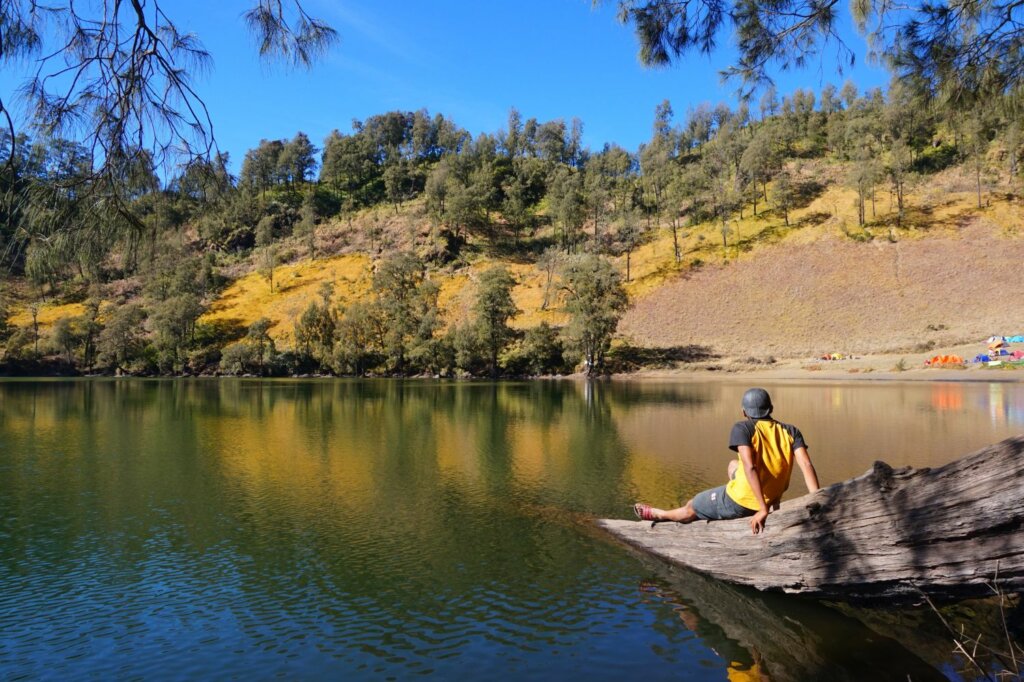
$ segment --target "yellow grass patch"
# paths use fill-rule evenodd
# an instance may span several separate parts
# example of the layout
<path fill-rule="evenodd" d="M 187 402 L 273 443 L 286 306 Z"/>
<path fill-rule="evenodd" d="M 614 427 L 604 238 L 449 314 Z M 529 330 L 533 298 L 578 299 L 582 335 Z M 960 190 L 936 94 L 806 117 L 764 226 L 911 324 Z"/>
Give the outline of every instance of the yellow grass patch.
<path fill-rule="evenodd" d="M 449 324 L 469 319 L 476 296 L 480 273 L 496 265 L 504 265 L 516 282 L 512 295 L 520 314 L 511 322 L 513 326 L 522 329 L 537 326 L 543 321 L 556 325 L 564 324 L 566 317 L 559 304 L 556 288 L 558 284 L 553 282 L 547 309 L 541 311 L 547 276 L 543 270 L 531 264 L 507 263 L 491 260 L 483 260 L 457 272 L 452 276 L 440 281 L 439 307 L 444 311 Z"/>
<path fill-rule="evenodd" d="M 83 315 L 86 307 L 81 303 L 72 303 L 70 304 L 45 304 L 39 307 L 37 320 L 41 328 L 49 328 L 61 318 L 69 318 Z M 9 317 L 8 322 L 17 326 L 27 328 L 32 326 L 32 315 L 30 309 L 25 307 Z"/>
<path fill-rule="evenodd" d="M 272 322 L 271 335 L 282 347 L 290 347 L 293 342 L 294 324 L 311 302 L 319 300 L 319 287 L 326 282 L 334 284 L 334 300 L 344 304 L 366 297 L 371 285 L 370 258 L 364 255 L 346 255 L 330 259 L 306 261 L 278 267 L 274 272 L 274 289 L 272 292 L 267 278 L 255 271 L 238 279 L 227 288 L 200 319 L 201 323 L 225 322 L 247 326 L 264 316 Z"/>

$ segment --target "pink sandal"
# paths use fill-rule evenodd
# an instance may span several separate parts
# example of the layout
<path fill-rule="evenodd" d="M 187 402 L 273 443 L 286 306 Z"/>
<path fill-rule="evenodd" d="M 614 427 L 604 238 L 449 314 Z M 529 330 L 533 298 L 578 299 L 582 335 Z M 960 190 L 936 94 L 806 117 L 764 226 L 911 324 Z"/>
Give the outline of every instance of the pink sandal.
<path fill-rule="evenodd" d="M 656 522 L 660 520 L 654 516 L 650 505 L 642 503 L 636 503 L 633 508 L 635 515 L 642 521 L 649 521 Z"/>

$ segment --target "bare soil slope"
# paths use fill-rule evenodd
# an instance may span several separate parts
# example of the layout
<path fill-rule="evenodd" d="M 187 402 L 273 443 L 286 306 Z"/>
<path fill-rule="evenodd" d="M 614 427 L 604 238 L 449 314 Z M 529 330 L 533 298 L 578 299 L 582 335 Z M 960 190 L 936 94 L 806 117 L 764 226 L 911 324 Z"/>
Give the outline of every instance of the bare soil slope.
<path fill-rule="evenodd" d="M 977 217 L 954 234 L 892 243 L 882 240 L 862 244 L 840 237 L 827 237 L 809 244 L 783 243 L 760 249 L 747 259 L 724 265 L 708 265 L 664 285 L 638 301 L 621 323 L 618 331 L 638 345 L 667 347 L 700 344 L 724 355 L 794 357 L 836 352 L 859 354 L 924 350 L 922 345 L 932 341 L 937 349 L 980 340 L 991 334 L 1023 334 L 1024 326 L 1021 304 L 1024 241 L 1005 238 L 999 227 Z"/>

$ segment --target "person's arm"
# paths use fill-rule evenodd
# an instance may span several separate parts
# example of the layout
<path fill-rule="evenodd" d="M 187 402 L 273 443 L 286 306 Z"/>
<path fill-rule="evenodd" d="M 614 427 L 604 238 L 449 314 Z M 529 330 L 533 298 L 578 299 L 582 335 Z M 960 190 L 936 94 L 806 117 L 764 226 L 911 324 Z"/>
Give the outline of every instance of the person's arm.
<path fill-rule="evenodd" d="M 810 458 L 806 447 L 798 447 L 795 452 L 796 461 L 803 475 L 806 486 L 809 492 L 813 493 L 820 489 L 816 471 Z"/>
<path fill-rule="evenodd" d="M 738 453 L 750 488 L 759 505 L 759 509 L 750 519 L 750 525 L 753 533 L 758 534 L 764 527 L 764 523 L 769 513 L 763 494 L 759 477 L 753 463 L 753 447 L 741 444 L 738 448 Z"/>

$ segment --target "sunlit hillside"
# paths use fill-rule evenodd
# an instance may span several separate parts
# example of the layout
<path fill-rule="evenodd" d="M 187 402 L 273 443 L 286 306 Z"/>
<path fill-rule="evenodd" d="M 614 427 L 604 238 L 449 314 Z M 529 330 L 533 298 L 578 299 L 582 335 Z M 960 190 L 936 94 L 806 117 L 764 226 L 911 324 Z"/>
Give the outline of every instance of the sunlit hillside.
<path fill-rule="evenodd" d="M 772 184 L 756 215 L 749 204 L 723 224 L 718 221 L 678 225 L 674 238 L 670 225 L 651 223 L 637 249 L 612 258 L 626 282 L 633 306 L 620 324 L 619 339 L 644 347 L 700 346 L 715 354 L 784 357 L 838 351 L 849 353 L 882 352 L 959 343 L 992 333 L 1017 333 L 1024 324 L 1014 312 L 1013 278 L 1024 255 L 1024 240 L 1019 239 L 1024 206 L 1001 191 L 985 191 L 980 209 L 969 177 L 958 167 L 930 177 L 909 191 L 903 225 L 898 225 L 891 195 L 879 185 L 864 227 L 858 225 L 854 192 L 841 183 L 845 170 L 841 165 L 815 160 L 790 164 L 795 178 L 812 188 L 807 199 L 790 210 L 788 227 L 781 211 L 772 205 Z M 343 231 L 360 235 L 369 222 L 380 232 L 377 245 L 346 237 L 348 246 L 312 259 L 296 245 L 290 261 L 273 268 L 273 282 L 253 263 L 234 267 L 235 276 L 213 297 L 199 322 L 242 329 L 263 317 L 271 321 L 270 334 L 279 349 L 294 348 L 294 325 L 311 302 L 321 300 L 324 284 L 331 284 L 331 303 L 339 308 L 372 295 L 373 270 L 379 259 L 400 248 L 414 250 L 429 227 L 421 202 L 412 202 L 397 212 L 368 211 L 342 224 L 321 226 L 323 242 Z M 428 267 L 427 276 L 440 285 L 439 303 L 448 324 L 471 319 L 480 273 L 495 265 L 505 265 L 516 281 L 513 296 L 519 311 L 512 325 L 523 330 L 545 321 L 557 325 L 565 323 L 558 277 L 528 257 L 505 257 L 477 238 L 457 261 L 442 267 Z M 84 304 L 53 299 L 35 302 L 36 320 L 45 340 L 57 319 L 83 315 Z M 33 326 L 28 294 L 7 321 L 23 329 Z M 549 226 L 530 236 L 535 240 L 548 239 Z M 112 311 L 110 300 L 101 309 L 101 319 Z"/>
<path fill-rule="evenodd" d="M 723 247 L 719 225 L 700 225 L 687 232 L 682 270 L 674 273 L 668 270 L 671 236 L 665 234 L 633 256 L 635 305 L 620 325 L 620 334 L 637 345 L 656 346 L 702 345 L 719 354 L 782 357 L 838 352 L 853 354 L 907 351 L 977 342 L 991 334 L 1017 334 L 1024 324 L 1014 303 L 1013 284 L 1024 254 L 1019 228 L 1024 224 L 1024 206 L 1000 193 L 986 192 L 981 209 L 967 179 L 954 170 L 934 177 L 908 195 L 908 207 L 903 226 L 897 226 L 888 195 L 880 193 L 864 227 L 858 226 L 852 191 L 833 184 L 791 215 L 788 228 L 774 211 L 730 223 L 729 245 Z"/>
<path fill-rule="evenodd" d="M 328 283 L 333 289 L 333 299 L 342 305 L 366 296 L 370 288 L 370 259 L 364 255 L 347 255 L 328 259 L 300 261 L 277 267 L 273 273 L 273 289 L 267 276 L 260 272 L 250 272 L 233 281 L 212 303 L 200 322 L 219 322 L 246 327 L 262 317 L 271 320 L 271 336 L 289 348 L 292 344 L 293 325 L 311 301 L 320 300 L 322 287 Z"/>

